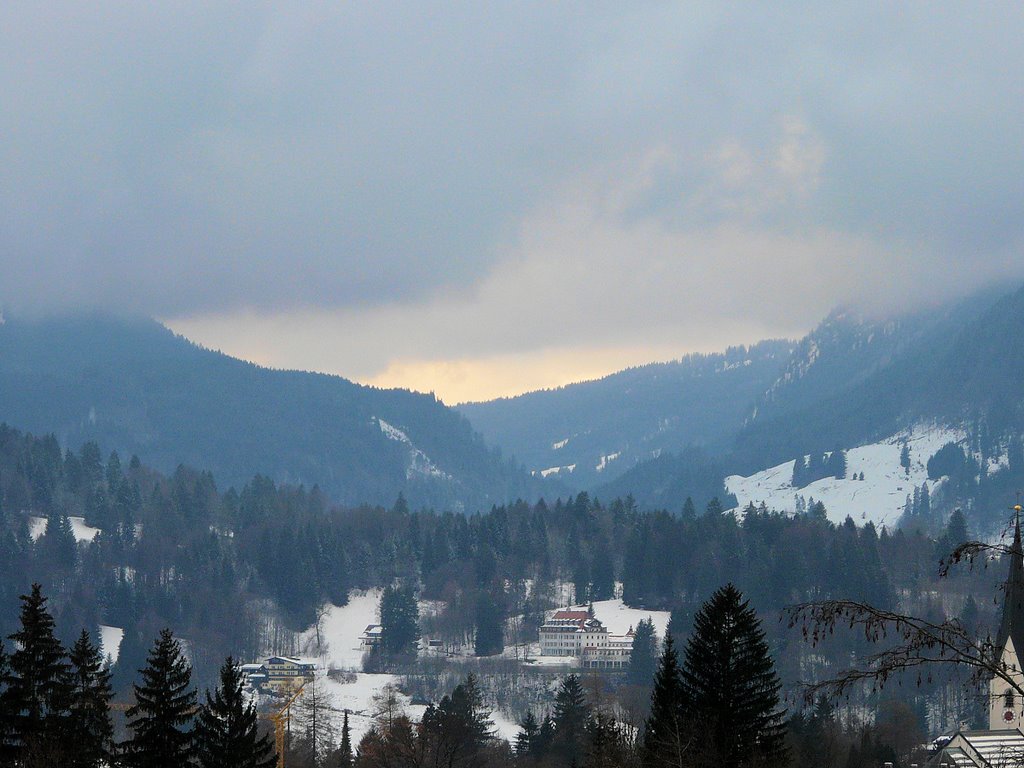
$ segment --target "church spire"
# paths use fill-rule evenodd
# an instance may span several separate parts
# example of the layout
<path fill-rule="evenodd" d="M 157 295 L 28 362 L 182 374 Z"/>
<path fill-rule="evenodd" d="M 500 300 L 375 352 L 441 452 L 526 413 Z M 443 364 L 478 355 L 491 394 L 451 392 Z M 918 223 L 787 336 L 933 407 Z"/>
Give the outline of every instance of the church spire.
<path fill-rule="evenodd" d="M 1002 620 L 997 641 L 997 648 L 1004 648 L 1007 640 L 1012 639 L 1015 650 L 1020 654 L 1024 649 L 1024 550 L 1022 544 L 1020 521 L 1022 506 L 1018 503 L 1014 508 L 1015 514 L 1013 543 L 1010 550 L 1010 569 L 1005 587 Z"/>

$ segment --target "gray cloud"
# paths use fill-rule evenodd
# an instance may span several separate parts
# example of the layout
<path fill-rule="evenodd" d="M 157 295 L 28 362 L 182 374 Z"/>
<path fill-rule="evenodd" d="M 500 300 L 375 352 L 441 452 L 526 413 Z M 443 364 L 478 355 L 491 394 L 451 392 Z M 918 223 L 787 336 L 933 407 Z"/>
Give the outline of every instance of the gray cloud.
<path fill-rule="evenodd" d="M 751 268 L 753 291 L 770 284 L 773 298 L 760 304 L 774 326 L 807 322 L 808 308 L 864 296 L 896 305 L 915 295 L 964 289 L 983 278 L 1021 273 L 1024 149 L 1020 142 L 1023 9 L 1011 4 L 971 9 L 939 3 L 825 6 L 632 3 L 560 4 L 347 3 L 318 5 L 179 3 L 109 7 L 57 2 L 41 8 L 6 4 L 0 17 L 0 300 L 19 309 L 103 305 L 175 317 L 240 312 L 387 312 L 491 294 L 498 276 L 522 293 L 571 284 L 572 257 L 605 265 L 585 280 L 591 291 L 608 296 L 625 275 L 634 302 L 668 284 L 696 292 L 728 282 L 715 276 Z M 512 332 L 475 316 L 482 340 L 467 338 L 459 351 L 468 355 L 500 339 L 511 347 L 535 347 L 549 330 L 526 325 Z M 628 344 L 642 321 L 625 319 L 607 332 Z M 558 326 L 562 344 L 578 340 L 584 331 L 571 321 Z M 686 313 L 667 311 L 652 321 L 676 328 Z M 536 266 L 547 252 L 553 274 Z"/>

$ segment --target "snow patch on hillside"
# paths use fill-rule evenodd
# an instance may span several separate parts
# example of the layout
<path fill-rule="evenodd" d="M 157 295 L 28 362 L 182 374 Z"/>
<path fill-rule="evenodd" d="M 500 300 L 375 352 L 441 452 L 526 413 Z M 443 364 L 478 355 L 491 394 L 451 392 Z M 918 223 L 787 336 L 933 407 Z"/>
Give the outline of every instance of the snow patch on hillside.
<path fill-rule="evenodd" d="M 607 467 L 609 463 L 619 458 L 622 452 L 616 452 L 611 454 L 601 456 L 599 463 L 595 467 L 596 472 L 601 472 Z"/>
<path fill-rule="evenodd" d="M 847 479 L 824 478 L 799 488 L 791 485 L 794 461 L 789 461 L 746 477 L 735 475 L 725 478 L 726 488 L 737 497 L 739 510 L 751 503 L 758 505 L 763 501 L 769 509 L 795 513 L 797 495 L 825 503 L 829 520 L 839 525 L 849 515 L 860 525 L 870 521 L 877 526 L 894 526 L 902 513 L 907 495 L 913 495 L 914 488 L 926 483 L 932 493 L 943 480 L 931 481 L 927 478 L 927 462 L 946 442 L 961 443 L 967 438 L 964 430 L 925 425 L 919 425 L 879 442 L 847 450 Z M 911 463 L 909 474 L 900 464 L 900 452 L 904 442 L 909 446 Z M 863 473 L 865 480 L 853 479 Z"/>
<path fill-rule="evenodd" d="M 520 725 L 496 709 L 491 712 L 490 719 L 493 725 L 493 731 L 495 736 L 508 742 L 514 744 L 519 734 L 520 730 Z"/>
<path fill-rule="evenodd" d="M 85 541 L 92 542 L 101 529 L 89 526 L 85 522 L 83 517 L 71 516 L 69 518 L 76 541 L 81 542 Z"/>
<path fill-rule="evenodd" d="M 48 522 L 47 518 L 32 516 L 29 519 L 29 534 L 32 540 L 36 541 L 45 533 Z"/>
<path fill-rule="evenodd" d="M 68 518 L 71 524 L 73 534 L 77 542 L 92 542 L 101 529 L 92 527 L 85 524 L 84 518 L 76 516 L 72 516 Z M 29 519 L 29 534 L 33 541 L 38 539 L 45 534 L 48 523 L 48 519 L 44 517 L 32 516 Z"/>
<path fill-rule="evenodd" d="M 564 471 L 566 474 L 570 474 L 575 471 L 577 465 L 575 463 L 570 465 L 550 467 L 539 471 L 539 473 L 535 470 L 530 473 L 533 475 L 539 474 L 545 478 L 551 475 L 557 475 Z"/>
<path fill-rule="evenodd" d="M 381 431 L 387 438 L 407 445 L 409 449 L 409 463 L 406 469 L 406 476 L 408 480 L 417 475 L 451 480 L 452 476 L 438 468 L 424 452 L 416 447 L 404 431 L 380 419 L 375 417 Z"/>
<path fill-rule="evenodd" d="M 116 663 L 119 655 L 120 646 L 122 642 L 124 634 L 124 629 L 105 625 L 100 625 L 100 650 L 105 659 L 108 655 L 111 659 L 112 663 Z"/>
<path fill-rule="evenodd" d="M 562 440 L 552 444 L 552 450 L 558 450 L 566 446 L 569 442 L 569 438 L 566 438 Z"/>

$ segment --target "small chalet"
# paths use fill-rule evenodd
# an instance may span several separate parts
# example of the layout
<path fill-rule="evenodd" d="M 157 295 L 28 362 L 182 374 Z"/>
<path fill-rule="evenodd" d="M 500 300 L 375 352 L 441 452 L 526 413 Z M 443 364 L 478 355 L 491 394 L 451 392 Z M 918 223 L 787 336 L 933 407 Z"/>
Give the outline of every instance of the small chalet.
<path fill-rule="evenodd" d="M 241 664 L 240 671 L 247 684 L 255 691 L 262 691 L 266 686 L 268 682 L 268 676 L 266 667 L 262 664 L 257 663 Z"/>
<path fill-rule="evenodd" d="M 368 653 L 378 646 L 381 640 L 383 626 L 379 624 L 369 624 L 360 637 L 360 650 L 364 653 Z"/>

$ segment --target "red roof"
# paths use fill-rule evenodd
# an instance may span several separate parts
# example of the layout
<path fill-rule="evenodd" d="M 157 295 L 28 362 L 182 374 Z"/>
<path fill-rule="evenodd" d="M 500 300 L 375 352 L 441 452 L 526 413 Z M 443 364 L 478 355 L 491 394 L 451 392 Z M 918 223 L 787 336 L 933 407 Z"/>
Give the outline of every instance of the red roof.
<path fill-rule="evenodd" d="M 589 613 L 585 611 L 559 610 L 552 616 L 552 620 L 567 620 L 582 621 L 589 618 Z"/>

